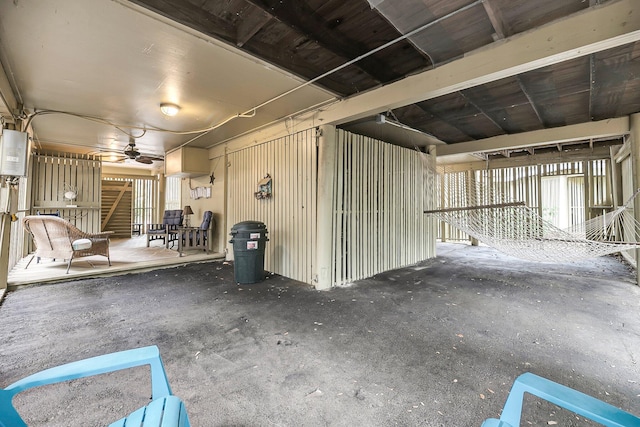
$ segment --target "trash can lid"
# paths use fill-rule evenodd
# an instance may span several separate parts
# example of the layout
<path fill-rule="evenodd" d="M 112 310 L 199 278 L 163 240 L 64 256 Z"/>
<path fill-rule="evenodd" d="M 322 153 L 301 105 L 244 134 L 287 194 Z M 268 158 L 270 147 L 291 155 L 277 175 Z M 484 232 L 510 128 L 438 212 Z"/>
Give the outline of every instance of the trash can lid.
<path fill-rule="evenodd" d="M 257 221 L 244 221 L 233 225 L 232 230 L 239 230 L 260 229 L 266 229 L 266 225 L 264 223 Z"/>

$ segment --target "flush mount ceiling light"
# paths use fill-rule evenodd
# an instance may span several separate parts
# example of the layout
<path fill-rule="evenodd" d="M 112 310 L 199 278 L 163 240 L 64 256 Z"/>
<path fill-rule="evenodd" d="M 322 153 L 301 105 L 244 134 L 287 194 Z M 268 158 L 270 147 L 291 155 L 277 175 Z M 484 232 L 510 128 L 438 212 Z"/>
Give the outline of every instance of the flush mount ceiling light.
<path fill-rule="evenodd" d="M 161 103 L 160 105 L 160 109 L 163 114 L 169 116 L 174 116 L 179 112 L 180 108 L 181 107 L 177 105 L 172 103 Z"/>

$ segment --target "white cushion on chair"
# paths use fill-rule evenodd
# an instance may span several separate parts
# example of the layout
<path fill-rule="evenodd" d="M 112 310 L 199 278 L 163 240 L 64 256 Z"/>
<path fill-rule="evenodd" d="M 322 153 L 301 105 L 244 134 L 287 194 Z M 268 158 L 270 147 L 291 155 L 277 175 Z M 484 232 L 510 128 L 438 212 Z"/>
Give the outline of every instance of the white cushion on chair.
<path fill-rule="evenodd" d="M 92 246 L 92 241 L 89 239 L 82 238 L 84 239 L 78 239 L 72 242 L 72 248 L 74 251 L 79 250 L 83 250 L 90 249 Z"/>

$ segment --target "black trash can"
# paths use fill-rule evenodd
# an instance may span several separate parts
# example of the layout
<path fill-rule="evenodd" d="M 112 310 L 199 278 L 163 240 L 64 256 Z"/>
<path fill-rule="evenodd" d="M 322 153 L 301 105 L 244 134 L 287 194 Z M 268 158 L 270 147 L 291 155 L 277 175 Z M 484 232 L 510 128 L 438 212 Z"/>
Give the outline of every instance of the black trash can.
<path fill-rule="evenodd" d="M 234 276 L 237 283 L 245 284 L 256 283 L 264 280 L 264 258 L 266 242 L 268 242 L 266 224 L 256 221 L 245 221 L 236 224 L 232 227 L 230 235 L 233 236 L 229 242 L 233 244 L 234 262 Z"/>

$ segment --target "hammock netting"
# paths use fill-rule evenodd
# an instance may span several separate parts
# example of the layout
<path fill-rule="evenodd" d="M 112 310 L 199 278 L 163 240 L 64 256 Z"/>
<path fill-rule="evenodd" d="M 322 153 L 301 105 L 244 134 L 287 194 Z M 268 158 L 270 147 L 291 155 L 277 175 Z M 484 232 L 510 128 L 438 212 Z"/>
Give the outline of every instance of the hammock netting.
<path fill-rule="evenodd" d="M 537 210 L 508 198 L 495 189 L 484 186 L 477 186 L 470 182 L 452 184 L 453 175 L 448 173 L 444 167 L 435 168 L 435 162 L 431 156 L 423 155 L 427 191 L 432 192 L 426 199 L 440 201 L 440 206 L 426 208 L 425 213 L 434 216 L 480 241 L 508 255 L 527 260 L 542 262 L 569 262 L 611 254 L 631 249 L 640 248 L 640 224 L 633 215 L 633 199 L 637 196 L 638 192 L 622 206 L 604 215 L 566 229 L 559 228 L 539 216 Z"/>

